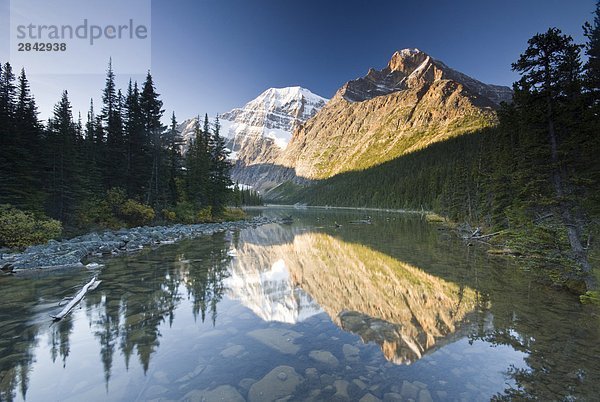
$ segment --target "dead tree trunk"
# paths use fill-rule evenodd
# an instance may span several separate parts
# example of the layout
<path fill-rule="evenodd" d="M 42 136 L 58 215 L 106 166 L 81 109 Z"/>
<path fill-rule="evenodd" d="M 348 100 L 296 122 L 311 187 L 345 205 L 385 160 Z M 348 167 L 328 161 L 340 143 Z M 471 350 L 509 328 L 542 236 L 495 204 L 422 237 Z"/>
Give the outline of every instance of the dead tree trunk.
<path fill-rule="evenodd" d="M 87 292 L 94 289 L 99 285 L 101 281 L 100 281 L 95 277 L 89 281 L 63 309 L 58 314 L 50 316 L 56 321 L 59 321 L 69 314 L 72 309 L 81 301 Z"/>

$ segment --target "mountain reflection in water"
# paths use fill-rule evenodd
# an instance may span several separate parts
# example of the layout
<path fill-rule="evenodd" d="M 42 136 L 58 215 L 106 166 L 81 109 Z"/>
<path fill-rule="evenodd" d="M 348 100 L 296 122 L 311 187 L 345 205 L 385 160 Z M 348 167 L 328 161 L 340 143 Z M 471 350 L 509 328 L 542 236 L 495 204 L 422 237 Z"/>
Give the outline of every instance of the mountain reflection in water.
<path fill-rule="evenodd" d="M 349 385 L 350 398 L 358 400 L 370 392 L 382 400 L 386 393 L 398 394 L 426 386 L 421 392 L 437 400 L 488 400 L 493 397 L 548 400 L 593 400 L 600 392 L 600 370 L 596 362 L 600 352 L 600 321 L 597 308 L 581 305 L 575 296 L 539 285 L 513 262 L 488 256 L 476 247 L 466 247 L 458 238 L 413 216 L 372 212 L 372 225 L 349 225 L 364 213 L 316 210 L 279 210 L 272 208 L 259 213 L 295 216 L 292 225 L 270 225 L 184 241 L 133 255 L 104 260 L 105 268 L 92 272 L 81 268 L 60 272 L 40 272 L 28 277 L 0 276 L 0 401 L 43 401 L 192 399 L 223 386 L 249 399 L 248 383 L 264 380 L 274 368 L 284 365 L 293 368 L 303 380 L 293 396 L 301 401 L 317 390 L 326 401 L 337 391 L 331 381 Z M 58 301 L 73 295 L 95 274 L 102 282 L 66 319 L 52 325 L 49 316 L 59 310 Z"/>
<path fill-rule="evenodd" d="M 269 226 L 242 234 L 232 262 L 231 275 L 226 281 L 231 296 L 239 300 L 260 317 L 267 320 L 295 323 L 324 310 L 338 326 L 359 335 L 366 342 L 377 342 L 388 360 L 397 364 L 410 364 L 460 328 L 469 314 L 477 307 L 475 290 L 451 283 L 426 273 L 416 267 L 358 244 L 348 243 L 324 233 L 300 232 L 291 238 L 282 228 Z M 272 242 L 278 237 L 283 239 L 281 243 Z M 269 244 L 263 244 L 264 237 L 270 239 Z"/>

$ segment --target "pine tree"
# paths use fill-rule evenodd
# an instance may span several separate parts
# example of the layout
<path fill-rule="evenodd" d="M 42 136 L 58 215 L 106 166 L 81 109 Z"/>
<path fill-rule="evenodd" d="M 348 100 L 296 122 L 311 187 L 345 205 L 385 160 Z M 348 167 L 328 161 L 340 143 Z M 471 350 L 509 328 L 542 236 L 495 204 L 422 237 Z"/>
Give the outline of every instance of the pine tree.
<path fill-rule="evenodd" d="M 140 200 L 144 199 L 146 195 L 146 190 L 149 180 L 149 168 L 151 164 L 149 138 L 145 133 L 142 110 L 140 103 L 140 96 L 137 81 L 132 85 L 130 80 L 125 98 L 123 111 L 125 132 L 126 166 L 125 170 L 126 174 L 126 187 L 128 196 Z"/>
<path fill-rule="evenodd" d="M 15 91 L 14 76 L 10 63 L 5 63 L 0 69 L 0 187 L 4 189 L 9 188 L 13 188 L 13 179 L 10 174 L 11 166 L 13 162 L 14 136 L 12 135 L 14 111 L 15 107 Z M 11 193 L 5 190 L 0 193 L 0 203 L 7 203 L 11 201 Z"/>
<path fill-rule="evenodd" d="M 230 177 L 231 164 L 228 159 L 229 152 L 225 145 L 225 140 L 220 134 L 220 125 L 219 118 L 217 115 L 215 122 L 210 144 L 210 192 L 211 190 L 210 200 L 213 210 L 216 214 L 221 213 L 230 197 L 231 192 L 230 187 L 232 184 Z"/>
<path fill-rule="evenodd" d="M 515 85 L 515 103 L 527 118 L 527 128 L 533 132 L 538 131 L 545 134 L 550 158 L 548 167 L 553 195 L 556 200 L 556 215 L 560 217 L 566 229 L 566 233 L 571 247 L 572 256 L 584 273 L 587 287 L 591 289 L 595 286 L 587 256 L 580 239 L 582 229 L 575 217 L 581 211 L 573 198 L 574 186 L 569 173 L 572 160 L 572 153 L 568 146 L 571 142 L 578 120 L 575 112 L 579 103 L 581 64 L 579 56 L 581 46 L 574 44 L 571 36 L 563 35 L 557 28 L 552 28 L 543 34 L 537 34 L 528 41 L 528 47 L 512 68 L 522 74 L 522 78 Z"/>
<path fill-rule="evenodd" d="M 52 216 L 68 224 L 74 224 L 76 209 L 83 196 L 82 178 L 79 153 L 77 145 L 77 131 L 72 115 L 71 107 L 67 91 L 64 91 L 60 101 L 54 108 L 54 114 L 48 125 L 49 146 L 51 159 L 48 184 L 49 200 L 49 211 Z"/>
<path fill-rule="evenodd" d="M 592 94 L 592 101 L 595 106 L 600 106 L 600 0 L 596 4 L 596 9 L 594 13 L 594 19 L 593 24 L 586 22 L 583 28 L 585 35 L 588 39 L 588 42 L 586 46 L 586 53 L 588 57 L 588 60 L 585 66 L 586 76 L 585 84 L 587 89 Z"/>
<path fill-rule="evenodd" d="M 180 199 L 180 194 L 179 186 L 180 188 L 181 169 L 183 165 L 181 152 L 184 142 L 177 128 L 177 121 L 174 113 L 172 114 L 171 125 L 167 137 L 167 150 L 169 155 L 168 164 L 169 177 L 168 182 L 169 192 L 167 201 L 169 205 L 175 205 Z"/>
<path fill-rule="evenodd" d="M 101 116 L 106 137 L 106 150 L 103 163 L 103 177 L 106 188 L 119 187 L 123 187 L 125 183 L 123 172 L 125 168 L 125 160 L 123 134 L 122 111 L 122 104 L 123 100 L 120 90 L 117 92 L 115 84 L 115 76 L 112 67 L 112 60 L 109 60 L 106 81 L 102 96 L 103 106 Z"/>
<path fill-rule="evenodd" d="M 197 207 L 203 207 L 208 205 L 209 165 L 209 154 L 207 145 L 205 132 L 200 129 L 200 120 L 199 115 L 194 124 L 194 137 L 189 147 L 185 160 L 186 169 L 185 182 L 187 200 L 191 202 Z"/>
<path fill-rule="evenodd" d="M 40 162 L 42 158 L 42 126 L 37 117 L 37 109 L 34 98 L 31 94 L 24 69 L 22 69 L 18 79 L 18 91 L 14 114 L 13 148 L 11 152 L 12 164 L 11 174 L 16 185 L 13 189 L 6 188 L 5 190 L 19 196 L 20 200 L 15 200 L 14 204 L 25 209 L 41 212 L 43 208 L 44 195 L 41 189 L 42 171 Z"/>
<path fill-rule="evenodd" d="M 159 94 L 156 92 L 152 77 L 149 71 L 148 71 L 140 98 L 140 105 L 142 113 L 143 125 L 146 135 L 149 139 L 151 162 L 151 168 L 146 197 L 146 203 L 156 206 L 164 201 L 164 176 L 164 171 L 163 144 L 162 144 L 164 128 L 161 122 L 161 119 L 164 112 L 162 108 L 163 104 L 159 98 Z"/>

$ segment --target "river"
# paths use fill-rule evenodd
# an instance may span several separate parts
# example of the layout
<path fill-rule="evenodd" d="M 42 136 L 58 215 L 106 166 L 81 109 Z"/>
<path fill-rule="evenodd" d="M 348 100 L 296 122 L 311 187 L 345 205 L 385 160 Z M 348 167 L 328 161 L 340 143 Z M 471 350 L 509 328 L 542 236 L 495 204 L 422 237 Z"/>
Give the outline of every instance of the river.
<path fill-rule="evenodd" d="M 468 246 L 450 231 L 424 221 L 419 215 L 370 211 L 371 224 L 363 222 L 365 211 L 270 208 L 250 213 L 294 217 L 292 224 L 272 224 L 212 235 L 146 250 L 139 254 L 97 261 L 105 265 L 97 270 L 73 269 L 24 277 L 0 276 L 0 401 L 59 401 L 218 400 L 238 401 L 287 400 L 341 401 L 450 400 L 485 401 L 494 398 L 537 398 L 543 400 L 594 400 L 600 393 L 600 318 L 596 307 L 581 305 L 575 295 L 541 286 L 515 260 L 487 255 L 481 246 Z M 101 282 L 66 319 L 54 324 L 49 316 L 61 310 L 57 303 L 76 292 L 96 274 Z"/>

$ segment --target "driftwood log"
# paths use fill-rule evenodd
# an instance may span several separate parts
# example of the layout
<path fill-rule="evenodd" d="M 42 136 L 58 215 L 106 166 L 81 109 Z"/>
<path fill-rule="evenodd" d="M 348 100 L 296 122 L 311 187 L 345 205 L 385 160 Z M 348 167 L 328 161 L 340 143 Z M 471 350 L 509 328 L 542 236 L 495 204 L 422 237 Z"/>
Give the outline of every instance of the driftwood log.
<path fill-rule="evenodd" d="M 90 280 L 62 310 L 57 314 L 51 316 L 54 321 L 58 321 L 62 319 L 69 314 L 74 307 L 83 299 L 87 292 L 95 289 L 101 282 L 95 277 Z"/>

